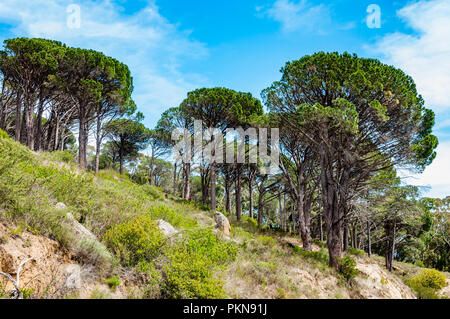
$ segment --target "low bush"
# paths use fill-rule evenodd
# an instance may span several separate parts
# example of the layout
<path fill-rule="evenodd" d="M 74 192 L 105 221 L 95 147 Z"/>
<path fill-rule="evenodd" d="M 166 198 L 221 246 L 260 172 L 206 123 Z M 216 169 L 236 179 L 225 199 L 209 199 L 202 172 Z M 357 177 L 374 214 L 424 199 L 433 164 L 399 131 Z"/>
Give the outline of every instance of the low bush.
<path fill-rule="evenodd" d="M 446 280 L 446 276 L 442 273 L 437 270 L 433 269 L 425 269 L 418 275 L 409 280 L 407 284 L 416 292 L 419 299 L 438 299 L 439 297 L 436 293 L 447 285 Z"/>
<path fill-rule="evenodd" d="M 348 282 L 352 281 L 358 274 L 359 272 L 356 268 L 356 262 L 353 258 L 349 256 L 345 256 L 339 260 L 339 269 L 338 267 L 339 274 L 341 274 L 347 281 Z"/>
<path fill-rule="evenodd" d="M 112 291 L 116 291 L 115 290 L 120 284 L 120 279 L 118 277 L 114 276 L 114 277 L 109 278 L 104 281 L 105 285 L 106 283 Z"/>
<path fill-rule="evenodd" d="M 76 155 L 68 150 L 64 150 L 66 151 L 55 151 L 51 153 L 51 155 L 55 160 L 66 163 L 74 162 L 75 156 Z"/>
<path fill-rule="evenodd" d="M 360 257 L 358 256 L 362 256 L 366 253 L 363 250 L 357 249 L 353 247 L 348 247 L 348 253 L 355 256 Z"/>
<path fill-rule="evenodd" d="M 129 266 L 135 265 L 143 260 L 149 261 L 155 258 L 160 252 L 164 239 L 163 234 L 159 229 L 156 222 L 152 220 L 150 216 L 145 214 L 134 217 L 132 220 L 113 227 L 105 234 L 104 239 L 107 246 L 119 257 L 122 264 Z"/>
<path fill-rule="evenodd" d="M 4 131 L 0 129 L 0 138 L 5 138 L 3 139 L 9 138 L 9 135 Z"/>
<path fill-rule="evenodd" d="M 236 260 L 237 251 L 237 247 L 234 243 L 230 242 L 222 241 L 217 238 L 211 230 L 207 229 L 203 229 L 194 232 L 190 234 L 189 238 L 186 243 L 186 249 L 190 252 L 199 254 L 207 258 L 216 264 L 222 264 Z"/>
<path fill-rule="evenodd" d="M 294 251 L 304 257 L 315 260 L 327 266 L 329 265 L 329 255 L 327 251 L 323 248 L 322 248 L 318 251 L 309 251 L 305 250 L 298 246 L 293 245 L 293 249 Z"/>
<path fill-rule="evenodd" d="M 153 206 L 148 210 L 148 214 L 150 215 L 153 220 L 161 219 L 169 223 L 173 226 L 177 228 L 181 227 L 187 229 L 191 229 L 197 227 L 198 225 L 197 221 L 194 218 L 187 216 L 181 212 L 175 210 L 168 207 L 164 205 L 157 206 Z"/>
<path fill-rule="evenodd" d="M 161 289 L 162 296 L 167 298 L 182 299 L 217 299 L 225 297 L 223 290 L 223 282 L 214 278 L 213 274 L 214 265 L 211 259 L 199 253 L 187 248 L 179 248 L 170 251 L 168 255 L 170 261 L 163 267 L 164 279 Z"/>
<path fill-rule="evenodd" d="M 256 237 L 256 240 L 264 245 L 264 246 L 273 247 L 276 245 L 276 241 L 273 237 L 269 236 L 265 236 L 261 235 Z"/>

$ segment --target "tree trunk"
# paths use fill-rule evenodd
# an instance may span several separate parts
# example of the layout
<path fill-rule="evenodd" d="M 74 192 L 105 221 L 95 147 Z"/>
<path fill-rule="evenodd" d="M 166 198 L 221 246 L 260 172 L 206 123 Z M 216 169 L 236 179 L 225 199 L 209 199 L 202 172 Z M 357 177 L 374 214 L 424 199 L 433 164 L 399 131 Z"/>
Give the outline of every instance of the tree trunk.
<path fill-rule="evenodd" d="M 87 154 L 88 132 L 88 123 L 87 119 L 83 116 L 82 115 L 79 119 L 79 156 L 78 160 L 80 168 L 82 169 L 86 169 L 87 167 Z M 120 174 L 122 174 L 122 159 L 121 157 Z M 54 135 L 57 136 L 58 134 Z"/>
<path fill-rule="evenodd" d="M 210 184 L 211 190 L 211 199 L 210 210 L 214 212 L 216 211 L 216 179 L 215 164 L 214 159 L 213 159 L 210 165 L 210 180 L 211 186 Z"/>
<path fill-rule="evenodd" d="M 26 96 L 25 101 L 26 112 L 25 113 L 26 137 L 26 145 L 32 150 L 34 150 L 34 106 L 31 101 L 31 98 L 28 93 Z"/>
<path fill-rule="evenodd" d="M 150 164 L 150 185 L 153 185 L 154 166 L 155 152 L 154 147 L 152 147 L 151 161 Z"/>
<path fill-rule="evenodd" d="M 15 124 L 15 141 L 20 142 L 21 140 L 21 120 L 22 100 L 22 94 L 21 89 L 18 89 L 17 94 L 16 101 L 16 105 Z"/>
<path fill-rule="evenodd" d="M 242 207 L 241 196 L 241 173 L 239 167 L 238 170 L 236 180 L 235 198 L 236 202 L 236 213 L 237 221 L 240 222 L 241 220 Z"/>
<path fill-rule="evenodd" d="M 121 176 L 123 173 L 124 156 L 123 151 L 123 146 L 121 146 L 119 152 L 119 172 Z"/>
<path fill-rule="evenodd" d="M 225 209 L 229 214 L 231 211 L 231 196 L 230 192 L 231 192 L 230 178 L 228 173 L 226 173 L 225 176 Z"/>
<path fill-rule="evenodd" d="M 322 241 L 324 241 L 323 232 L 323 223 L 322 216 L 323 212 L 320 212 L 319 217 L 319 221 L 320 237 L 320 241 L 324 242 Z"/>
<path fill-rule="evenodd" d="M 371 255 L 371 235 L 370 222 L 368 219 L 367 224 L 367 245 L 368 247 L 367 248 L 368 256 L 370 259 Z"/>
<path fill-rule="evenodd" d="M 99 162 L 101 147 L 102 138 L 102 134 L 101 129 L 102 131 L 101 124 L 101 116 L 98 115 L 97 118 L 96 137 L 96 146 L 95 165 L 95 173 L 98 174 L 99 172 Z"/>
<path fill-rule="evenodd" d="M 332 174 L 333 170 L 331 161 L 327 155 L 328 149 L 321 149 L 321 182 L 323 205 L 326 227 L 327 243 L 330 259 L 330 266 L 336 269 L 339 267 L 339 260 L 342 255 L 341 231 L 342 227 L 342 215 L 338 203 L 338 191 L 333 183 L 333 178 Z"/>
<path fill-rule="evenodd" d="M 393 221 L 388 221 L 387 224 L 387 229 L 388 237 L 386 251 L 386 267 L 391 273 L 393 269 L 393 264 L 395 248 L 396 228 L 396 222 L 395 220 Z"/>
<path fill-rule="evenodd" d="M 343 240 L 343 250 L 344 252 L 348 252 L 349 240 L 349 232 L 348 221 L 345 217 L 344 223 Z"/>
<path fill-rule="evenodd" d="M 177 163 L 174 164 L 173 182 L 173 192 L 174 196 L 177 196 L 177 183 L 176 185 L 177 179 Z"/>
<path fill-rule="evenodd" d="M 263 204 L 262 197 L 263 199 L 263 194 L 260 190 L 258 198 L 258 216 L 257 221 L 258 219 L 258 225 L 260 226 L 262 225 L 263 209 Z"/>
<path fill-rule="evenodd" d="M 7 105 L 4 102 L 4 95 L 6 83 L 6 81 L 7 80 L 3 79 L 2 86 L 2 90 L 0 98 L 0 129 L 5 130 L 6 118 L 6 109 Z"/>
<path fill-rule="evenodd" d="M 44 99 L 41 92 L 39 99 L 38 109 L 36 121 L 36 131 L 35 146 L 35 150 L 40 151 L 44 150 L 43 149 L 42 134 L 43 136 L 42 127 L 42 117 L 44 109 Z"/>
<path fill-rule="evenodd" d="M 184 166 L 184 184 L 183 189 L 184 195 L 183 197 L 188 200 L 190 200 L 191 195 L 190 192 L 190 180 L 191 168 L 191 164 L 189 163 L 185 163 Z"/>
<path fill-rule="evenodd" d="M 249 178 L 249 216 L 250 218 L 254 218 L 253 205 L 252 188 L 252 180 L 253 179 Z"/>

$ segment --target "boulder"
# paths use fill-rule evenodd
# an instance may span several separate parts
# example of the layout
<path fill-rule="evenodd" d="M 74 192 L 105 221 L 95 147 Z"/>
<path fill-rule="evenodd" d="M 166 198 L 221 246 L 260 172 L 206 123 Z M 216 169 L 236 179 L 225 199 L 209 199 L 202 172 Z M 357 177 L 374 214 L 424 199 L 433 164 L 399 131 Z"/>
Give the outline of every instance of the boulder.
<path fill-rule="evenodd" d="M 65 221 L 65 224 L 72 236 L 72 239 L 69 245 L 70 250 L 76 252 L 81 249 L 87 251 L 94 251 L 103 259 L 111 259 L 112 257 L 107 249 L 97 238 L 94 234 L 75 219 L 71 213 L 67 213 Z"/>
<path fill-rule="evenodd" d="M 166 237 L 170 237 L 178 233 L 178 231 L 169 223 L 163 220 L 158 220 L 157 223 L 159 229 L 163 232 Z"/>
<path fill-rule="evenodd" d="M 222 232 L 225 236 L 229 237 L 230 235 L 231 227 L 229 221 L 226 216 L 225 216 L 221 213 L 216 211 L 214 214 L 214 218 L 216 222 L 216 228 Z"/>

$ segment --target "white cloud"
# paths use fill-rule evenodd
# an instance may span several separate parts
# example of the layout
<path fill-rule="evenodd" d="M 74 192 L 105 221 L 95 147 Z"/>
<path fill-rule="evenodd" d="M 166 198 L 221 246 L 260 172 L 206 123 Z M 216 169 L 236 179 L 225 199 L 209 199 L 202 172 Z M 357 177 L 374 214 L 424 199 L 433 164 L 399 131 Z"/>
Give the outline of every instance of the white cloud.
<path fill-rule="evenodd" d="M 270 8 L 265 11 L 266 15 L 281 24 L 283 31 L 288 32 L 304 29 L 308 31 L 312 30 L 313 28 L 317 30 L 317 28 L 330 20 L 330 16 L 328 8 L 322 4 L 315 6 L 311 5 L 305 0 L 300 0 L 299 2 L 287 0 L 277 0 Z M 257 11 L 261 11 L 260 7 Z"/>
<path fill-rule="evenodd" d="M 374 47 L 367 47 L 371 50 L 382 55 L 385 63 L 391 64 L 403 70 L 413 78 L 417 86 L 418 91 L 424 98 L 427 106 L 437 112 L 437 124 L 435 128 L 435 134 L 442 140 L 437 150 L 437 156 L 433 163 L 421 175 L 413 175 L 403 180 L 409 184 L 429 187 L 422 195 L 434 197 L 444 197 L 450 195 L 450 145 L 448 131 L 450 123 L 447 118 L 450 110 L 450 92 L 449 88 L 450 74 L 450 0 L 439 0 L 425 1 L 421 0 L 406 6 L 397 12 L 398 16 L 411 28 L 416 32 L 412 34 L 398 33 L 389 34 L 377 41 Z"/>
<path fill-rule="evenodd" d="M 134 78 L 135 92 L 134 97 L 139 108 L 147 114 L 147 121 L 154 124 L 160 113 L 170 106 L 176 106 L 184 98 L 187 91 L 204 84 L 205 80 L 199 76 L 180 73 L 180 67 L 186 59 L 193 59 L 205 57 L 209 53 L 204 45 L 191 39 L 188 31 L 180 30 L 178 26 L 169 22 L 159 13 L 158 8 L 153 1 L 149 1 L 145 8 L 132 15 L 122 15 L 123 8 L 108 0 L 95 1 L 91 0 L 75 1 L 69 0 L 47 0 L 43 1 L 29 0 L 23 0 L 19 6 L 16 0 L 1 0 L 0 5 L 0 22 L 5 22 L 13 26 L 12 33 L 16 36 L 39 37 L 48 38 L 60 41 L 72 46 L 87 48 L 101 51 L 110 56 L 114 57 L 128 65 Z M 81 25 L 79 29 L 69 28 L 67 22 L 69 15 L 66 8 L 74 2 L 81 7 Z"/>
<path fill-rule="evenodd" d="M 419 93 L 423 95 L 427 105 L 439 113 L 450 109 L 450 92 L 449 88 L 450 78 L 450 1 L 446 0 L 422 1 L 406 6 L 397 12 L 398 16 L 402 18 L 408 26 L 415 30 L 416 34 L 395 33 L 387 35 L 377 42 L 373 49 L 384 56 L 384 61 L 402 69 L 415 80 Z"/>
<path fill-rule="evenodd" d="M 423 174 L 414 176 L 405 177 L 407 173 L 402 172 L 401 176 L 403 176 L 406 183 L 418 186 L 430 187 L 430 189 L 423 194 L 426 196 L 443 198 L 450 195 L 450 142 L 443 142 L 438 146 L 437 151 L 438 156 L 431 165 L 426 168 Z"/>

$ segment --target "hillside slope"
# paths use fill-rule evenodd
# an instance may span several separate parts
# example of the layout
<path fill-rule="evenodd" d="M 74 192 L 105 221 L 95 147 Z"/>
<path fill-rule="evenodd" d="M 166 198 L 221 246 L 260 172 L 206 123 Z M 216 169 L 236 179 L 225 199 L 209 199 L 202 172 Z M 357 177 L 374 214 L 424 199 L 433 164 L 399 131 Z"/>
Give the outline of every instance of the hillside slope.
<path fill-rule="evenodd" d="M 376 256 L 369 258 L 359 251 L 352 251 L 358 273 L 355 279 L 348 281 L 328 265 L 326 249 L 322 243 L 316 241 L 313 253 L 300 250 L 301 243 L 297 236 L 259 229 L 253 219 L 245 218 L 238 224 L 228 215 L 232 225 L 230 238 L 215 230 L 215 222 L 212 213 L 198 205 L 181 200 L 148 185 L 140 186 L 109 170 L 95 175 L 78 169 L 67 153 L 34 153 L 9 139 L 0 139 L 0 271 L 15 276 L 20 263 L 29 258 L 34 259 L 24 265 L 21 273 L 20 286 L 24 296 L 30 298 L 297 298 L 415 298 L 415 293 L 404 283 L 413 275 L 419 272 L 420 268 L 406 264 L 396 265 L 396 269 L 392 274 L 384 269 L 382 259 Z M 165 236 L 157 227 L 156 220 L 168 221 L 178 232 Z M 0 297 L 7 298 L 14 286 L 5 278 L 0 277 Z M 74 228 L 74 223 L 93 236 L 89 245 Z M 76 222 L 68 223 L 72 215 Z"/>

